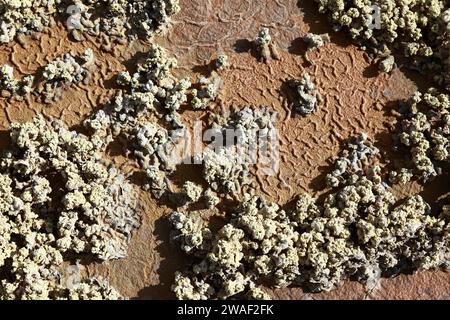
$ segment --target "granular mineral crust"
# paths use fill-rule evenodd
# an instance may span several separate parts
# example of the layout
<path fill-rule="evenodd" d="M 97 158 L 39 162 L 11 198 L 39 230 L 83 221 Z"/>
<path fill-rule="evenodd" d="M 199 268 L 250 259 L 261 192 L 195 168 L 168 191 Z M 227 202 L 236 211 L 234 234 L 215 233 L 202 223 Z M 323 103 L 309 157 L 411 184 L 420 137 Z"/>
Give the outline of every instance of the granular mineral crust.
<path fill-rule="evenodd" d="M 124 38 L 128 36 L 138 37 L 145 39 L 151 37 L 153 33 L 169 22 L 171 16 L 179 12 L 180 8 L 177 0 L 127 0 L 123 1 L 109 0 L 95 0 L 79 1 L 75 1 L 74 12 L 79 15 L 79 23 L 74 24 L 72 30 L 80 32 L 86 32 L 93 35 L 97 35 L 104 33 L 111 37 Z"/>
<path fill-rule="evenodd" d="M 17 34 L 29 34 L 33 32 L 42 32 L 47 27 L 55 26 L 55 21 L 54 17 L 63 1 L 59 0 L 47 1 L 49 0 L 37 0 L 33 1 L 29 0 L 7 0 L 0 2 L 0 43 L 7 43 L 13 41 Z"/>
<path fill-rule="evenodd" d="M 210 243 L 212 236 L 211 231 L 205 227 L 205 223 L 201 217 L 195 212 L 191 212 L 187 214 L 175 211 L 170 214 L 169 219 L 173 228 L 173 231 L 171 235 L 172 240 L 179 243 L 181 249 L 186 253 L 199 254 L 210 249 Z"/>
<path fill-rule="evenodd" d="M 0 66 L 0 91 L 2 91 L 2 97 L 9 97 L 19 95 L 19 96 L 28 94 L 32 91 L 32 87 L 34 80 L 34 76 L 30 75 L 25 77 L 21 79 L 16 79 L 14 75 L 14 68 L 8 65 Z"/>
<path fill-rule="evenodd" d="M 424 1 L 420 0 L 404 1 L 380 0 L 375 1 L 363 0 L 356 1 L 334 0 L 314 0 L 318 3 L 319 11 L 327 13 L 336 29 L 346 29 L 354 40 L 363 47 L 380 56 L 384 56 L 392 51 L 407 58 L 413 67 L 425 73 L 431 71 L 437 83 L 449 89 L 450 81 L 450 51 L 449 24 L 450 8 L 447 0 Z"/>
<path fill-rule="evenodd" d="M 395 60 L 394 56 L 390 55 L 389 56 L 380 60 L 379 65 L 379 69 L 384 72 L 389 73 L 394 69 L 395 65 Z"/>
<path fill-rule="evenodd" d="M 258 103 L 242 107 L 229 97 L 225 81 L 248 69 L 231 53 L 233 69 L 225 47 L 207 67 L 209 72 L 199 77 L 178 78 L 177 61 L 156 43 L 154 35 L 170 24 L 171 17 L 180 11 L 178 0 L 98 0 L 52 1 L 0 0 L 0 42 L 10 47 L 16 38 L 25 49 L 24 36 L 43 31 L 61 21 L 76 42 L 90 41 L 93 35 L 104 52 L 114 52 L 116 43 L 145 48 L 134 65 L 117 74 L 113 94 L 106 104 L 96 107 L 77 133 L 62 123 L 37 115 L 33 122 L 12 124 L 9 133 L 11 143 L 0 157 L 0 299 L 125 299 L 106 279 L 81 272 L 79 261 L 101 262 L 125 258 L 132 235 L 140 227 L 141 217 L 135 189 L 126 177 L 136 178 L 144 191 L 150 191 L 161 208 L 171 208 L 163 218 L 171 228 L 169 239 L 186 259 L 185 268 L 173 275 L 172 291 L 178 299 L 269 299 L 266 288 L 298 286 L 312 292 L 332 290 L 349 278 L 374 287 L 382 277 L 449 266 L 450 199 L 446 189 L 435 204 L 427 197 L 428 180 L 447 177 L 450 159 L 450 72 L 450 11 L 448 0 L 375 0 L 315 0 L 320 11 L 328 15 L 335 30 L 346 30 L 354 41 L 368 52 L 385 78 L 393 78 L 400 69 L 408 68 L 433 76 L 435 87 L 416 93 L 392 112 L 398 121 L 394 130 L 393 148 L 404 157 L 398 162 L 387 159 L 370 126 L 366 132 L 341 141 L 342 145 L 325 177 L 323 188 L 315 193 L 299 193 L 287 204 L 268 202 L 257 188 L 262 154 L 278 149 L 276 112 Z M 50 108 L 61 98 L 63 89 L 82 83 L 87 84 L 97 65 L 103 76 L 102 54 L 95 58 L 92 48 L 81 52 L 69 51 L 46 64 L 35 74 L 18 76 L 25 69 L 13 58 L 0 67 L 0 94 L 12 104 L 18 99 L 30 103 L 29 94 L 35 95 Z M 286 82 L 293 90 L 292 107 L 303 119 L 284 119 L 293 123 L 314 122 L 321 112 L 313 115 L 323 103 L 327 81 L 317 81 L 322 87 L 317 89 L 310 75 L 321 75 L 308 53 L 317 57 L 334 46 L 311 52 L 331 42 L 328 34 L 313 34 L 311 30 L 302 37 L 306 45 L 305 59 L 310 65 L 300 78 Z M 267 69 L 264 79 L 277 85 L 283 80 L 276 73 L 294 74 L 279 62 L 281 56 L 275 40 L 285 41 L 277 23 L 258 21 L 264 25 L 251 43 L 251 53 L 268 65 L 254 64 Z M 202 154 L 181 153 L 178 149 L 186 135 L 192 117 L 201 120 L 209 135 Z M 126 176 L 107 161 L 115 142 L 123 144 L 123 153 L 113 160 L 130 162 L 133 172 Z M 178 179 L 181 161 L 188 158 L 196 162 L 195 177 Z M 419 183 L 425 192 L 402 196 L 396 194 L 395 187 L 410 189 L 411 182 Z M 280 107 L 269 98 L 276 90 L 258 87 L 264 103 Z M 75 277 L 67 279 L 67 265 L 75 262 Z M 213 34 L 216 30 L 192 19 L 192 23 Z M 334 117 L 332 109 L 323 111 L 327 117 Z M 246 92 L 237 92 L 242 101 Z M 14 111 L 4 110 L 7 117 Z"/>
<path fill-rule="evenodd" d="M 18 34 L 30 34 L 34 32 L 42 32 L 48 27 L 53 27 L 59 19 L 65 21 L 67 29 L 72 32 L 75 40 L 79 41 L 83 40 L 82 33 L 98 36 L 104 34 L 113 39 L 118 38 L 137 37 L 145 39 L 150 37 L 157 31 L 169 23 L 171 16 L 179 12 L 178 0 L 125 0 L 121 1 L 111 0 L 80 0 L 70 1 L 54 0 L 50 1 L 46 0 L 31 1 L 27 0 L 9 0 L 0 2 L 0 43 L 7 43 L 13 41 Z"/>
<path fill-rule="evenodd" d="M 217 117 L 211 128 L 214 133 L 210 139 L 214 137 L 213 141 L 198 158 L 202 162 L 204 178 L 212 190 L 224 194 L 232 194 L 237 195 L 241 193 L 244 186 L 251 184 L 251 169 L 255 164 L 260 163 L 263 158 L 257 157 L 264 153 L 265 158 L 270 158 L 271 147 L 276 146 L 276 131 L 275 126 L 276 120 L 276 115 L 269 107 L 245 107 L 226 118 L 221 117 Z"/>
<path fill-rule="evenodd" d="M 222 193 L 239 194 L 242 190 L 242 185 L 245 185 L 249 183 L 249 177 L 250 173 L 248 164 L 243 161 L 239 154 L 237 154 L 235 150 L 228 148 L 222 148 L 216 151 L 209 149 L 205 149 L 201 159 L 203 166 L 203 173 L 205 179 L 213 190 Z"/>
<path fill-rule="evenodd" d="M 365 166 L 370 163 L 374 156 L 378 154 L 379 150 L 373 146 L 372 142 L 368 139 L 367 135 L 363 133 L 358 136 L 357 138 L 351 139 L 347 142 L 346 147 L 341 153 L 334 163 L 334 170 L 326 176 L 326 184 L 331 187 L 336 187 L 343 183 L 347 183 L 355 179 L 355 174 L 364 170 Z"/>
<path fill-rule="evenodd" d="M 106 280 L 102 279 L 94 279 L 96 278 L 74 284 L 74 286 L 69 288 L 65 290 L 63 298 L 66 298 L 70 300 L 122 300 L 124 299 Z"/>
<path fill-rule="evenodd" d="M 66 87 L 73 84 L 77 84 L 87 79 L 92 71 L 94 60 L 93 50 L 89 48 L 77 56 L 73 56 L 71 53 L 67 53 L 60 57 L 58 57 L 44 66 L 41 74 L 27 75 L 19 79 L 14 79 L 14 68 L 8 65 L 4 65 L 0 67 L 0 90 L 6 91 L 9 97 L 16 97 L 24 96 L 31 93 L 38 95 L 44 102 L 49 104 L 60 99 L 62 95 L 62 90 Z"/>
<path fill-rule="evenodd" d="M 59 281 L 59 273 L 58 268 L 69 254 L 81 255 L 89 254 L 101 260 L 119 259 L 125 257 L 132 231 L 139 226 L 140 221 L 131 186 L 115 168 L 107 166 L 103 161 L 98 146 L 100 142 L 69 130 L 59 121 L 49 122 L 38 116 L 32 123 L 13 124 L 10 131 L 11 147 L 5 151 L 0 159 L 0 227 L 3 231 L 0 237 L 0 265 L 3 269 L 0 285 L 0 297 L 9 299 L 87 298 L 91 295 L 95 298 L 118 297 L 118 294 L 104 283 L 93 281 L 81 283 L 73 288 L 65 288 Z"/>
<path fill-rule="evenodd" d="M 310 75 L 306 73 L 301 79 L 297 80 L 293 80 L 288 83 L 294 89 L 296 94 L 295 101 L 293 101 L 293 104 L 295 111 L 302 115 L 308 115 L 315 112 L 317 108 L 322 102 L 322 98 L 321 94 L 317 91 L 315 86 L 312 81 Z"/>
<path fill-rule="evenodd" d="M 298 195 L 295 208 L 284 210 L 274 203 L 269 203 L 260 197 L 247 194 L 242 202 L 232 213 L 231 219 L 210 239 L 210 250 L 202 255 L 196 255 L 194 264 L 186 271 L 176 277 L 173 289 L 179 299 L 247 297 L 258 284 L 269 282 L 272 286 L 285 287 L 291 285 L 301 285 L 313 291 L 332 290 L 343 280 L 349 278 L 370 283 L 376 282 L 382 276 L 391 276 L 407 268 L 418 270 L 447 266 L 449 257 L 448 218 L 443 212 L 437 217 L 430 214 L 430 206 L 418 195 L 401 200 L 396 198 L 380 175 L 380 168 L 373 165 L 364 170 L 359 166 L 361 159 L 371 160 L 366 156 L 374 153 L 366 141 L 367 137 L 363 135 L 356 139 L 356 144 L 350 143 L 340 159 L 348 160 L 351 171 L 345 170 L 347 177 L 321 202 L 307 194 Z M 184 296 L 182 288 L 189 288 L 190 294 Z"/>
<path fill-rule="evenodd" d="M 228 56 L 224 54 L 220 54 L 215 61 L 214 65 L 217 70 L 220 71 L 224 70 L 230 67 L 230 64 Z"/>
<path fill-rule="evenodd" d="M 183 128 L 179 113 L 181 106 L 187 102 L 188 89 L 192 86 L 188 78 L 179 80 L 170 73 L 177 63 L 176 59 L 168 57 L 165 51 L 162 47 L 154 45 L 136 65 L 137 70 L 133 75 L 128 72 L 123 72 L 118 75 L 118 83 L 122 88 L 106 107 L 96 113 L 90 118 L 85 121 L 86 126 L 96 131 L 102 131 L 104 135 L 116 136 L 120 133 L 130 134 L 129 131 L 136 130 L 137 125 L 146 117 L 152 115 L 162 118 L 171 126 L 177 128 Z"/>
<path fill-rule="evenodd" d="M 171 157 L 174 153 L 178 138 L 183 137 L 184 125 L 181 121 L 180 116 L 181 107 L 186 104 L 191 83 L 187 78 L 179 80 L 170 73 L 176 65 L 176 60 L 167 56 L 165 50 L 155 44 L 137 64 L 135 73 L 123 72 L 118 75 L 118 83 L 122 88 L 111 101 L 103 108 L 84 121 L 85 127 L 90 130 L 106 144 L 106 145 L 121 135 L 128 142 L 127 147 L 135 156 L 148 178 L 146 186 L 158 198 L 167 193 L 168 189 L 167 176 L 175 170 L 176 161 L 171 161 Z M 162 123 L 158 123 L 160 118 Z"/>
<path fill-rule="evenodd" d="M 280 60 L 280 55 L 278 49 L 276 45 L 272 40 L 269 29 L 263 26 L 260 30 L 254 42 L 255 42 L 260 59 L 264 62 L 269 62 L 267 61 L 271 59 Z"/>
<path fill-rule="evenodd" d="M 183 190 L 189 202 L 197 202 L 202 196 L 203 190 L 202 186 L 196 184 L 190 181 L 186 181 L 183 185 Z"/>
<path fill-rule="evenodd" d="M 80 83 L 88 78 L 94 61 L 94 55 L 92 49 L 87 49 L 79 55 L 74 57 L 71 53 L 67 53 L 62 56 L 57 58 L 46 65 L 45 66 L 42 74 L 42 78 L 38 80 L 37 88 L 35 90 L 36 94 L 41 94 L 44 102 L 48 103 L 60 99 L 62 92 L 61 90 L 66 86 Z"/>
<path fill-rule="evenodd" d="M 195 109 L 206 109 L 217 97 L 219 93 L 220 88 L 222 84 L 222 80 L 217 73 L 213 72 L 208 78 L 202 76 L 198 82 L 199 89 L 193 88 L 191 92 L 194 98 L 191 101 L 191 106 Z M 220 70 L 226 68 L 222 64 L 218 69 Z"/>
<path fill-rule="evenodd" d="M 409 150 L 411 161 L 410 167 L 416 174 L 425 181 L 433 178 L 442 173 L 442 167 L 446 165 L 450 162 L 450 98 L 448 94 L 440 93 L 435 88 L 431 88 L 425 93 L 416 92 L 411 98 L 400 105 L 400 112 L 399 127 L 396 136 L 396 148 Z"/>

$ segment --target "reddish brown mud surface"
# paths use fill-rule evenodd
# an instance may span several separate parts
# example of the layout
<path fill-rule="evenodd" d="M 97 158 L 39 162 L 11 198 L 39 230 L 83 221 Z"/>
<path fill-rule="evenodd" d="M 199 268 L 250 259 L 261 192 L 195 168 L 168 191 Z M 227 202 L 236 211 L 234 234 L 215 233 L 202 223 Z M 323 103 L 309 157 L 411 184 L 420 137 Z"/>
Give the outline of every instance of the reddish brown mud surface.
<path fill-rule="evenodd" d="M 330 25 L 316 13 L 310 1 L 280 0 L 181 0 L 182 11 L 176 16 L 169 31 L 157 37 L 157 41 L 179 60 L 178 76 L 196 76 L 207 70 L 206 65 L 220 53 L 227 53 L 233 67 L 221 73 L 224 85 L 213 111 L 225 113 L 233 108 L 248 105 L 257 106 L 268 105 L 278 112 L 281 160 L 279 173 L 272 177 L 258 176 L 257 190 L 271 200 L 284 204 L 301 192 L 321 193 L 331 158 L 339 152 L 341 141 L 355 134 L 365 132 L 374 140 L 380 149 L 390 154 L 390 137 L 387 130 L 388 124 L 394 120 L 390 112 L 397 100 L 406 98 L 417 88 L 417 84 L 398 69 L 391 74 L 379 74 L 368 56 L 350 43 L 344 34 L 332 34 L 332 42 L 308 55 L 315 65 L 309 64 L 304 58 L 305 47 L 299 39 L 308 31 L 319 33 L 330 31 Z M 22 74 L 34 73 L 50 60 L 71 50 L 77 53 L 90 46 L 95 52 L 97 70 L 89 83 L 66 89 L 61 100 L 51 105 L 40 104 L 34 97 L 23 101 L 10 101 L 0 98 L 0 129 L 1 147 L 6 144 L 5 133 L 11 122 L 31 120 L 38 113 L 62 119 L 70 126 L 76 126 L 92 111 L 101 107 L 114 93 L 114 75 L 119 71 L 125 70 L 136 53 L 145 51 L 149 45 L 138 41 L 122 45 L 114 45 L 107 53 L 96 38 L 79 43 L 71 41 L 63 27 L 59 26 L 48 33 L 23 38 L 21 43 L 0 46 L 0 64 L 10 63 Z M 189 262 L 168 240 L 169 228 L 164 218 L 170 209 L 156 202 L 149 193 L 139 191 L 144 223 L 132 238 L 127 259 L 87 267 L 87 273 L 106 276 L 124 296 L 140 298 L 174 298 L 169 289 L 175 272 Z M 442 271 L 435 271 L 399 276 L 393 279 L 383 279 L 377 288 L 367 288 L 361 284 L 348 281 L 334 291 L 317 294 L 303 293 L 300 288 L 279 289 L 271 291 L 274 298 L 293 299 L 446 299 L 450 290 L 450 275 Z M 315 114 L 299 118 L 291 113 L 284 81 L 300 77 L 305 72 L 309 73 L 326 100 Z M 255 36 L 261 26 L 269 26 L 274 40 L 281 49 L 282 61 L 259 62 L 249 43 Z M 111 152 L 110 157 L 127 173 L 134 169 L 125 156 Z M 429 201 L 437 197 L 434 188 L 446 181 L 437 181 L 425 191 L 425 195 Z M 201 112 L 186 110 L 182 117 L 189 123 L 201 116 Z M 403 195 L 421 191 L 421 187 L 415 183 L 398 192 Z"/>

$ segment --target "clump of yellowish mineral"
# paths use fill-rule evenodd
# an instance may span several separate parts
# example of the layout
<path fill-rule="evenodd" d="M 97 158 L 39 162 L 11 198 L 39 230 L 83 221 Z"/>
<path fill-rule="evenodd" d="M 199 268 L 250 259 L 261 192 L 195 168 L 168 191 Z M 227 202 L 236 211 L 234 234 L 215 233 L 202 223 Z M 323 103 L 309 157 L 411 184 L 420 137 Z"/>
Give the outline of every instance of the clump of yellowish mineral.
<path fill-rule="evenodd" d="M 12 125 L 10 134 L 12 147 L 5 151 L 0 159 L 0 230 L 0 265 L 3 271 L 0 277 L 0 298 L 12 299 L 87 298 L 116 298 L 120 296 L 105 283 L 96 280 L 79 282 L 73 287 L 69 288 L 60 282 L 59 267 L 63 262 L 67 254 L 75 255 L 88 254 L 100 260 L 120 259 L 126 256 L 128 243 L 132 232 L 140 223 L 131 186 L 115 168 L 107 166 L 101 159 L 100 142 L 69 130 L 61 123 L 57 121 L 49 122 L 40 117 L 29 123 Z"/>

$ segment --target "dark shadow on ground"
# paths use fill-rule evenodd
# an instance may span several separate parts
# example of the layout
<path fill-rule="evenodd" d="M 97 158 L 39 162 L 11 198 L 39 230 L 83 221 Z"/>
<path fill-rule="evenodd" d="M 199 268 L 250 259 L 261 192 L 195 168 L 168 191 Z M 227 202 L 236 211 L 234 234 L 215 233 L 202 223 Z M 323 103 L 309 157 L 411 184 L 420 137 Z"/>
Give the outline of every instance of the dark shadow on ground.
<path fill-rule="evenodd" d="M 328 34 L 331 42 L 341 47 L 346 47 L 352 44 L 350 36 L 346 33 L 342 31 L 336 32 L 332 31 L 332 26 L 325 14 L 319 13 L 317 9 L 318 4 L 311 0 L 300 0 L 297 4 L 304 14 L 303 19 L 306 24 L 310 27 L 309 32 L 320 35 Z M 294 39 L 288 49 L 289 53 L 302 56 L 304 61 L 303 60 L 302 66 L 306 68 L 313 63 L 307 56 L 308 52 L 307 49 L 307 45 L 303 39 L 304 34 L 298 38 Z"/>
<path fill-rule="evenodd" d="M 155 241 L 159 243 L 155 250 L 161 255 L 161 260 L 157 272 L 159 276 L 159 285 L 149 286 L 144 288 L 138 292 L 138 296 L 133 299 L 174 299 L 175 297 L 171 290 L 171 286 L 174 281 L 174 275 L 176 271 L 183 270 L 183 266 L 189 265 L 190 259 L 174 244 L 170 242 L 170 230 L 171 232 L 170 224 L 166 216 L 155 221 L 155 232 L 154 230 Z"/>
<path fill-rule="evenodd" d="M 291 54 L 304 56 L 307 50 L 307 45 L 303 39 L 303 37 L 301 37 L 294 39 L 291 43 L 291 44 L 288 48 L 288 52 Z"/>
<path fill-rule="evenodd" d="M 363 72 L 363 76 L 367 78 L 372 78 L 377 77 L 380 73 L 380 71 L 377 64 L 373 61 L 369 66 L 367 66 Z"/>
<path fill-rule="evenodd" d="M 205 77 L 206 77 L 210 76 L 213 70 L 214 70 L 215 60 L 213 60 L 209 62 L 209 63 L 201 65 L 197 65 L 193 67 L 192 66 L 192 71 Z"/>
<path fill-rule="evenodd" d="M 123 156 L 128 158 L 131 159 L 130 157 L 127 157 L 130 152 L 130 148 L 129 147 L 132 142 L 128 141 L 127 140 L 127 139 L 121 136 L 119 136 L 110 143 L 109 144 L 106 149 L 106 154 L 111 157 Z"/>
<path fill-rule="evenodd" d="M 138 63 L 145 59 L 148 55 L 148 52 L 138 52 L 130 58 L 124 61 L 123 64 L 125 66 L 127 71 L 131 74 L 135 73 L 137 71 L 137 67 Z"/>
<path fill-rule="evenodd" d="M 397 55 L 395 55 L 396 63 L 401 72 L 405 74 L 407 78 L 413 81 L 418 88 L 419 91 L 424 92 L 429 88 L 431 82 L 433 87 L 439 88 L 435 82 L 434 82 L 433 78 L 435 74 L 432 72 L 426 72 L 420 71 L 414 67 L 411 63 L 410 59 Z"/>
<path fill-rule="evenodd" d="M 439 215 L 441 211 L 443 206 L 450 203 L 450 192 L 449 188 L 450 174 L 450 166 L 444 165 L 442 168 L 443 173 L 432 180 L 428 181 L 424 184 L 425 187 L 423 191 L 418 194 L 431 206 L 432 214 Z"/>
<path fill-rule="evenodd" d="M 303 19 L 306 24 L 310 27 L 310 32 L 314 33 L 319 34 L 330 32 L 331 28 L 331 24 L 327 20 L 325 15 L 318 12 L 318 4 L 312 0 L 299 0 L 296 5 L 301 9 L 304 14 Z"/>
<path fill-rule="evenodd" d="M 282 82 L 282 83 L 278 91 L 279 95 L 284 99 L 286 100 L 288 104 L 288 108 L 290 108 L 292 117 L 293 117 L 297 116 L 297 114 L 294 110 L 294 101 L 299 98 L 298 97 L 294 89 L 292 88 L 291 83 L 292 79 L 287 79 Z"/>
<path fill-rule="evenodd" d="M 119 89 L 121 86 L 117 83 L 118 75 L 116 74 L 115 74 L 108 79 L 105 79 L 103 82 L 103 87 L 106 89 Z"/>
<path fill-rule="evenodd" d="M 247 39 L 240 39 L 235 42 L 234 47 L 235 52 L 240 53 L 250 53 L 252 57 L 253 57 L 259 61 L 261 58 L 259 54 L 256 46 L 254 42 Z"/>
<path fill-rule="evenodd" d="M 10 138 L 10 134 L 9 131 L 5 130 L 0 130 L 0 152 L 1 152 L 9 146 L 11 142 Z"/>

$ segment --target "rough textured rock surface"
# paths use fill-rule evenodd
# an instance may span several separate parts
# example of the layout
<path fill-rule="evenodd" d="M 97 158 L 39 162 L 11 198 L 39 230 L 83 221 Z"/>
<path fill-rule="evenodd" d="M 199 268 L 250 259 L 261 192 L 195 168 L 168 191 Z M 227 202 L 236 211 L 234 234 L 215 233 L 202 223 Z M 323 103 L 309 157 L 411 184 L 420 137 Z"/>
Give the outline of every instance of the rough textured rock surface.
<path fill-rule="evenodd" d="M 197 76 L 207 71 L 205 67 L 219 52 L 228 55 L 230 67 L 219 72 L 224 85 L 213 107 L 215 112 L 227 114 L 233 106 L 268 104 L 279 113 L 278 129 L 281 137 L 280 145 L 281 159 L 279 174 L 273 177 L 258 176 L 256 187 L 268 200 L 284 203 L 298 193 L 308 192 L 318 197 L 326 179 L 324 170 L 331 171 L 329 159 L 338 153 L 343 140 L 360 132 L 365 132 L 376 141 L 379 149 L 388 153 L 392 138 L 385 132 L 387 124 L 395 118 L 390 112 L 397 100 L 408 98 L 417 88 L 422 89 L 425 82 L 421 76 L 398 67 L 389 74 L 381 74 L 366 53 L 351 45 L 350 39 L 343 33 L 330 33 L 331 42 L 308 53 L 308 59 L 314 61 L 314 66 L 303 58 L 306 47 L 302 38 L 309 32 L 321 34 L 331 31 L 326 18 L 318 14 L 313 1 L 277 1 L 205 0 L 202 6 L 191 0 L 180 0 L 182 10 L 174 17 L 173 27 L 156 40 L 178 59 L 177 76 Z M 96 57 L 97 72 L 88 86 L 82 83 L 66 90 L 60 100 L 49 107 L 32 97 L 18 101 L 0 98 L 0 147 L 5 147 L 8 142 L 6 130 L 12 122 L 22 122 L 30 120 L 38 113 L 61 119 L 70 126 L 79 126 L 87 116 L 105 104 L 116 91 L 114 75 L 134 64 L 135 58 L 150 47 L 139 40 L 106 48 L 88 35 L 86 42 L 72 42 L 64 26 L 58 25 L 46 33 L 20 37 L 18 43 L 11 43 L 0 48 L 0 65 L 9 64 L 16 69 L 17 77 L 34 73 L 50 61 L 71 50 L 78 52 L 91 47 Z M 166 217 L 172 210 L 157 203 L 148 192 L 140 192 L 138 196 L 144 209 L 142 226 L 131 240 L 127 259 L 88 266 L 86 271 L 89 276 L 102 275 L 124 296 L 143 298 L 173 298 L 170 288 L 176 271 L 184 266 L 184 255 L 170 244 L 170 227 Z M 401 275 L 392 279 L 382 279 L 379 287 L 371 288 L 349 281 L 335 291 L 315 294 L 304 293 L 300 288 L 277 289 L 270 292 L 273 298 L 310 299 L 381 299 L 448 298 L 450 275 L 443 271 L 427 272 L 411 275 Z M 321 107 L 307 118 L 295 117 L 291 111 L 289 91 L 283 84 L 289 79 L 297 78 L 307 71 L 316 81 L 315 85 L 327 94 Z M 262 25 L 270 27 L 273 42 L 277 44 L 281 53 L 281 60 L 272 60 L 266 64 L 258 61 L 251 44 Z M 449 176 L 443 176 L 429 183 L 425 191 L 419 183 L 412 182 L 394 190 L 400 197 L 418 192 L 431 203 L 444 196 L 430 190 L 444 190 Z M 104 153 L 124 172 L 132 172 L 138 168 L 128 160 L 121 142 L 117 141 Z M 201 169 L 181 168 L 176 178 L 181 186 L 185 180 L 196 182 Z M 198 110 L 182 112 L 181 118 L 190 126 L 199 116 Z M 135 176 L 136 182 L 144 183 L 142 177 Z"/>

